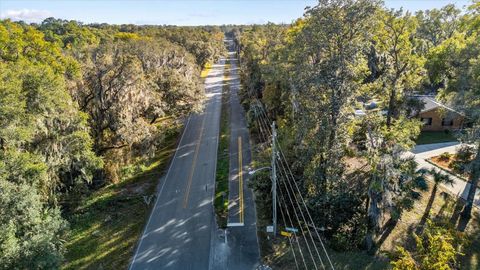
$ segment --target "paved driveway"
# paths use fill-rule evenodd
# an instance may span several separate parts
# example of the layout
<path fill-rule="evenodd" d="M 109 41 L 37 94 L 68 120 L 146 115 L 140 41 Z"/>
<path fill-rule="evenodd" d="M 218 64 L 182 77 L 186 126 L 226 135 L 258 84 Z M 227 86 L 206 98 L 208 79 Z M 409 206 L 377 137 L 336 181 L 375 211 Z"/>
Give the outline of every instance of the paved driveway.
<path fill-rule="evenodd" d="M 434 168 L 439 169 L 424 160 L 439 155 L 445 152 L 452 153 L 452 154 L 456 153 L 461 144 L 457 142 L 448 142 L 446 143 L 441 143 L 421 145 L 417 145 L 409 154 L 415 156 L 415 159 L 419 165 L 419 168 L 423 168 L 428 169 Z M 448 174 L 454 181 L 453 185 L 441 185 L 451 193 L 466 199 L 471 185 L 465 181 L 451 174 L 441 171 L 444 173 Z M 480 190 L 477 188 L 474 204 L 478 207 L 480 207 Z"/>

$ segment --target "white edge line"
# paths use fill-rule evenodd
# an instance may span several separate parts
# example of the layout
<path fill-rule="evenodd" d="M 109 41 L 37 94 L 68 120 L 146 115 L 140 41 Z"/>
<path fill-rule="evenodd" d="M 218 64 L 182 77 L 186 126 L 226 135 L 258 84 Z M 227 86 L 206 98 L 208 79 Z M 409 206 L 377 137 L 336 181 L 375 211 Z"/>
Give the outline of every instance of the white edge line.
<path fill-rule="evenodd" d="M 228 222 L 227 227 L 237 227 L 244 226 L 244 223 L 229 223 Z"/>
<path fill-rule="evenodd" d="M 187 123 L 184 128 L 183 131 L 181 138 L 177 147 L 175 151 L 175 153 L 171 162 L 163 183 L 159 192 L 158 191 L 158 195 L 155 200 L 155 204 L 150 214 L 149 218 L 145 227 L 142 233 L 140 241 L 137 247 L 132 261 L 129 267 L 129 270 L 131 270 L 134 264 L 145 235 L 145 233 L 149 225 L 154 212 L 157 206 L 157 204 L 161 195 L 166 182 L 167 182 L 170 171 L 176 159 L 176 156 L 180 147 L 182 146 L 182 142 L 186 131 L 188 127 L 191 117 L 189 114 L 188 118 Z"/>

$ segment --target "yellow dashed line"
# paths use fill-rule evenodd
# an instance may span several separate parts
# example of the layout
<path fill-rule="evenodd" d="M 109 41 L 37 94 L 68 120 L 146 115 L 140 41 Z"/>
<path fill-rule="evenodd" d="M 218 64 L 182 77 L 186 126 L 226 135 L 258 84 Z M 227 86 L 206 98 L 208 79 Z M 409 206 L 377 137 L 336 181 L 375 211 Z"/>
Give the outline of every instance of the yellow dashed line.
<path fill-rule="evenodd" d="M 197 158 L 198 156 L 199 149 L 201 142 L 206 117 L 206 113 L 203 117 L 199 138 L 196 147 L 194 157 L 192 164 L 191 171 L 189 176 L 189 180 L 187 186 L 184 198 L 183 207 L 183 208 L 187 208 L 188 200 L 191 186 L 194 172 Z"/>

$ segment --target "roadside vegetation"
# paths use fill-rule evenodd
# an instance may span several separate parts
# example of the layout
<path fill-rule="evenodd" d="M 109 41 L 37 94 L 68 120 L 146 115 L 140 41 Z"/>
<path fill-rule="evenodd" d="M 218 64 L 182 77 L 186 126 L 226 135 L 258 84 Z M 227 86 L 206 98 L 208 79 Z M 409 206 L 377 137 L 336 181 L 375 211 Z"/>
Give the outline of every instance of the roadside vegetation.
<path fill-rule="evenodd" d="M 438 259 L 456 260 L 456 269 L 474 270 L 480 267 L 480 213 L 476 210 L 469 226 L 462 232 L 459 231 L 463 225 L 460 221 L 461 212 L 464 207 L 464 202 L 439 185 L 448 183 L 441 180 L 434 180 L 435 176 L 429 175 L 433 181 L 426 183 L 426 188 L 419 191 L 417 199 L 409 210 L 405 210 L 397 222 L 388 221 L 381 232 L 376 251 L 373 255 L 362 249 L 351 246 L 348 250 L 338 249 L 334 241 L 330 240 L 327 249 L 336 269 L 368 269 L 372 270 L 391 269 L 390 261 L 395 261 L 400 258 L 396 265 L 397 269 L 418 269 L 405 267 L 405 264 L 411 263 L 414 259 L 418 260 L 418 265 L 423 265 L 427 270 L 431 263 L 421 259 L 440 260 Z M 271 180 L 269 171 L 260 171 L 254 175 L 249 184 L 255 193 L 257 212 L 257 226 L 261 255 L 264 263 L 278 269 L 295 269 L 295 265 L 288 238 L 279 235 L 274 239 L 271 234 L 266 232 L 266 226 L 272 225 L 271 196 L 265 196 L 271 189 Z M 252 134 L 257 134 L 253 139 L 256 147 L 253 166 L 258 167 L 269 166 L 271 152 L 258 136 L 256 125 L 252 123 L 251 127 Z M 438 244 L 438 246 L 429 246 L 424 250 L 418 248 L 418 240 Z M 279 216 L 279 231 L 285 231 L 284 221 Z M 302 249 L 307 250 L 306 245 L 300 242 Z M 440 172 L 437 177 L 446 177 Z"/>
<path fill-rule="evenodd" d="M 156 199 L 156 187 L 162 178 L 175 151 L 179 137 L 180 125 L 176 124 L 171 120 L 163 122 L 162 126 L 167 130 L 165 139 L 152 158 L 140 158 L 128 166 L 123 167 L 119 183 L 106 185 L 90 194 L 85 198 L 68 214 L 71 230 L 65 244 L 66 251 L 65 262 L 61 269 L 127 269 Z"/>
<path fill-rule="evenodd" d="M 292 222 L 294 227 L 308 231 L 312 224 L 294 216 L 293 211 L 309 212 L 322 234 L 339 269 L 475 269 L 478 250 L 477 210 L 473 210 L 474 195 L 480 174 L 480 118 L 477 67 L 480 48 L 478 29 L 480 6 L 476 2 L 463 12 L 452 5 L 413 14 L 399 10 L 387 10 L 382 3 L 370 0 L 354 1 L 346 0 L 334 1 L 320 0 L 318 5 L 307 9 L 304 16 L 288 26 L 271 24 L 239 27 L 231 30 L 241 57 L 242 102 L 248 114 L 252 138 L 256 138 L 257 152 L 255 156 L 258 168 L 270 164 L 270 135 L 267 131 L 273 120 L 277 123 L 278 143 L 284 151 L 278 159 L 291 165 L 291 172 L 278 174 L 278 178 L 297 183 L 299 191 L 280 183 L 278 188 L 285 193 L 290 191 L 297 197 L 302 194 L 307 206 L 301 206 L 292 201 L 277 201 L 279 229 Z M 418 142 L 438 142 L 454 139 L 440 134 L 425 134 L 418 139 L 422 123 L 415 117 L 424 105 L 412 100 L 411 95 L 436 93 L 438 99 L 466 116 L 469 121 L 457 138 L 474 146 L 470 159 L 464 163 L 465 174 L 474 185 L 465 202 L 449 197 L 448 203 L 439 198 L 435 178 L 431 173 L 419 170 L 415 161 L 403 155 Z M 271 184 L 267 173 L 258 173 L 252 184 L 256 194 L 259 218 L 262 258 L 274 268 L 286 269 L 294 267 L 293 252 L 297 240 L 275 239 L 272 244 L 263 228 L 271 222 Z M 354 113 L 359 104 L 368 104 L 373 101 L 380 107 L 359 117 Z M 300 240 L 308 264 L 317 259 Z M 293 222 L 281 219 L 280 210 L 292 212 Z M 358 258 L 358 264 L 352 265 L 351 258 Z"/>
<path fill-rule="evenodd" d="M 229 153 L 230 133 L 230 110 L 229 101 L 230 97 L 229 79 L 229 72 L 230 64 L 227 58 L 225 65 L 222 93 L 222 99 L 220 123 L 220 128 L 219 141 L 217 155 L 216 182 L 214 206 L 217 219 L 217 223 L 220 228 L 226 228 L 228 220 L 228 197 L 229 175 L 229 163 L 230 159 L 228 153 Z"/>
<path fill-rule="evenodd" d="M 79 22 L 49 18 L 37 25 L 0 19 L 0 206 L 0 269 L 57 269 L 61 267 L 72 269 L 112 269 L 125 268 L 146 219 L 148 208 L 142 196 L 151 196 L 177 136 L 177 121 L 199 109 L 204 96 L 200 70 L 224 54 L 223 33 L 218 27 L 177 27 L 94 24 L 87 25 Z"/>

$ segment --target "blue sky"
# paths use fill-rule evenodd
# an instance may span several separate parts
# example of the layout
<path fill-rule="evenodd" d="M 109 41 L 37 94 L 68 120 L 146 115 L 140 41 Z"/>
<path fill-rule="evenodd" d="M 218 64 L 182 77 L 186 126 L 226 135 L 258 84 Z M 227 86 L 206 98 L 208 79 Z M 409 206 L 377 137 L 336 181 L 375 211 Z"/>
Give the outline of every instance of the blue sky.
<path fill-rule="evenodd" d="M 47 17 L 52 17 L 78 20 L 86 23 L 103 22 L 115 24 L 131 23 L 136 24 L 160 24 L 197 25 L 246 24 L 271 22 L 280 23 L 289 23 L 303 14 L 305 6 L 312 6 L 316 4 L 317 0 L 211 0 L 207 1 L 201 0 L 144 0 L 140 1 L 122 0 L 118 1 L 110 0 L 63 0 L 37 0 L 33 1 L 15 0 L 0 0 L 0 18 L 10 18 L 14 20 L 23 20 L 27 22 L 39 22 Z M 403 8 L 412 11 L 433 8 L 438 8 L 450 3 L 454 3 L 459 7 L 470 4 L 470 0 L 386 0 L 385 5 L 389 8 Z"/>

